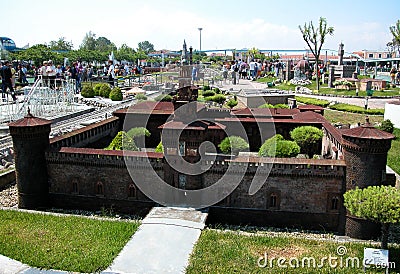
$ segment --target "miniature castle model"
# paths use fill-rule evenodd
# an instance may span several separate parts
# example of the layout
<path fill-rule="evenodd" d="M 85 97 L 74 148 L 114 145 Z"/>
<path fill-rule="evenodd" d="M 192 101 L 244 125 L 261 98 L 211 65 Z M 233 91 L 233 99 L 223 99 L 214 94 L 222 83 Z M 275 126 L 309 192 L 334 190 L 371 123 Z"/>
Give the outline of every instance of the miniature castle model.
<path fill-rule="evenodd" d="M 270 109 L 245 109 L 230 110 L 209 108 L 197 101 L 197 87 L 181 87 L 173 102 L 142 102 L 128 109 L 116 111 L 112 118 L 49 140 L 50 122 L 29 115 L 9 125 L 14 144 L 17 180 L 19 195 L 19 207 L 32 209 L 50 207 L 97 210 L 103 207 L 111 207 L 117 211 L 142 215 L 158 204 L 144 194 L 129 174 L 123 157 L 130 157 L 129 165 L 143 175 L 152 170 L 169 185 L 181 189 L 198 189 L 208 187 L 229 171 L 229 164 L 246 165 L 246 171 L 238 186 L 224 199 L 209 207 L 209 222 L 231 223 L 324 229 L 359 238 L 375 237 L 380 231 L 370 223 L 347 214 L 342 199 L 344 191 L 357 187 L 363 188 L 370 185 L 393 184 L 392 178 L 386 176 L 386 159 L 393 135 L 374 128 L 368 122 L 357 128 L 342 130 L 335 128 L 319 113 L 321 108 Z M 271 137 L 268 132 L 260 132 L 259 122 L 266 127 L 273 125 L 278 133 L 288 138 L 290 130 L 302 125 L 312 125 L 324 130 L 324 137 L 316 153 L 324 155 L 325 159 L 274 158 L 258 157 L 244 158 L 240 156 L 232 158 L 218 157 L 205 172 L 195 175 L 187 175 L 174 169 L 165 159 L 166 155 L 183 155 L 186 162 L 193 163 L 199 162 L 199 146 L 204 140 L 218 145 L 229 131 L 235 131 L 235 121 L 242 125 L 252 151 L 257 151 L 261 144 L 259 136 Z M 104 150 L 103 146 L 119 132 L 128 116 L 131 128 L 147 118 L 147 127 L 152 136 L 146 139 L 146 147 L 155 147 L 160 141 L 160 132 L 165 129 L 164 153 L 133 151 L 128 152 Z M 249 188 L 255 174 L 266 174 L 268 166 L 270 170 L 267 180 L 254 195 L 249 195 Z M 151 180 L 144 175 L 141 183 L 152 185 Z M 187 109 L 181 113 L 179 108 L 185 105 Z M 146 160 L 151 166 L 143 165 Z M 176 139 L 177 131 L 181 136 Z"/>

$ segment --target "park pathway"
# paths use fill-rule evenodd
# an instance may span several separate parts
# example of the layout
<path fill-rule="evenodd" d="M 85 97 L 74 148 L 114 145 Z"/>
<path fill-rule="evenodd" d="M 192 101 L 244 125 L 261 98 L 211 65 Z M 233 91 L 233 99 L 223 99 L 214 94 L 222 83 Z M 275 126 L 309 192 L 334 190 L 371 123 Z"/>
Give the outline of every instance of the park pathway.
<path fill-rule="evenodd" d="M 205 222 L 207 217 L 207 213 L 192 209 L 182 208 L 160 207 L 154 207 L 143 220 L 141 225 L 138 230 L 115 259 L 111 266 L 102 273 L 144 273 L 148 274 L 155 273 L 184 273 L 194 246 L 200 236 L 201 232 L 205 226 Z"/>

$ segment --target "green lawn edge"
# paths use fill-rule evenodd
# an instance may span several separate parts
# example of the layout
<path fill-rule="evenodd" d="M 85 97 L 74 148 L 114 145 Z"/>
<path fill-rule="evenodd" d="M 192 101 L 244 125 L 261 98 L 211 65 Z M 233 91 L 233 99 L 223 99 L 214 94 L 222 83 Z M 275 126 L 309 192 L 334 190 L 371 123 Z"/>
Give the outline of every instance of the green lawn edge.
<path fill-rule="evenodd" d="M 89 273 L 98 272 L 107 268 L 112 262 L 138 228 L 140 222 L 136 221 L 127 222 L 123 221 L 100 220 L 77 216 L 57 216 L 39 213 L 30 213 L 11 210 L 0 210 L 0 254 L 11 258 L 33 267 L 44 269 L 51 269 L 78 272 L 84 272 Z"/>

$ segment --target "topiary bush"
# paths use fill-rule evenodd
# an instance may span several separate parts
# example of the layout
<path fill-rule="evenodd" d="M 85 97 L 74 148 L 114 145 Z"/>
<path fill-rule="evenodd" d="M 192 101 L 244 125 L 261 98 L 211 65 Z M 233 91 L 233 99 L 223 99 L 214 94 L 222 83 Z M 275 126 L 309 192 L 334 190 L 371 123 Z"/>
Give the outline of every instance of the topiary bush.
<path fill-rule="evenodd" d="M 226 104 L 230 109 L 231 107 L 231 109 L 237 105 L 238 105 L 238 102 L 236 100 L 230 99 Z"/>
<path fill-rule="evenodd" d="M 222 104 L 225 102 L 226 98 L 224 95 L 220 94 L 215 94 L 217 95 L 212 96 L 212 101 L 213 101 L 217 103 Z"/>
<path fill-rule="evenodd" d="M 215 95 L 215 92 L 211 90 L 207 90 L 202 93 L 203 97 L 210 97 Z"/>
<path fill-rule="evenodd" d="M 163 153 L 164 151 L 163 144 L 162 146 L 162 141 L 160 141 L 160 142 L 155 149 L 155 152 Z"/>
<path fill-rule="evenodd" d="M 295 141 L 284 140 L 283 136 L 279 134 L 277 134 L 272 137 L 266 140 L 260 148 L 258 154 L 263 157 L 274 157 L 283 158 L 296 157 L 300 152 L 300 148 Z"/>
<path fill-rule="evenodd" d="M 316 127 L 312 126 L 301 126 L 294 129 L 290 132 L 290 134 L 291 138 L 300 146 L 302 151 L 307 154 L 310 159 L 312 158 L 314 154 L 318 153 L 318 151 L 319 145 L 323 137 L 323 131 L 320 129 Z"/>
<path fill-rule="evenodd" d="M 96 95 L 95 94 L 93 87 L 89 85 L 85 85 L 82 89 L 81 91 L 81 95 L 86 98 L 92 98 Z"/>
<path fill-rule="evenodd" d="M 154 98 L 155 101 L 166 102 L 170 102 L 174 99 L 173 98 L 171 95 L 167 94 L 168 95 L 162 94 L 161 94 Z"/>
<path fill-rule="evenodd" d="M 394 131 L 394 124 L 390 121 L 392 120 L 387 119 L 383 121 L 379 127 L 379 129 L 385 131 L 389 133 L 393 133 Z"/>
<path fill-rule="evenodd" d="M 289 109 L 289 106 L 285 104 L 276 104 L 275 106 L 274 104 L 274 108 L 283 109 Z"/>
<path fill-rule="evenodd" d="M 211 90 L 215 92 L 215 94 L 220 94 L 221 92 L 219 88 L 217 87 L 215 87 Z"/>
<path fill-rule="evenodd" d="M 258 108 L 274 108 L 274 105 L 267 103 L 264 104 L 259 106 Z"/>
<path fill-rule="evenodd" d="M 99 94 L 101 96 L 105 98 L 109 98 L 111 90 L 111 87 L 106 83 L 102 83 L 100 87 Z"/>
<path fill-rule="evenodd" d="M 366 114 L 377 115 L 384 115 L 384 109 L 369 109 L 365 110 L 365 108 L 359 106 L 341 103 L 337 104 L 335 104 L 330 106 L 330 108 L 336 110 L 349 112 L 354 113 Z"/>
<path fill-rule="evenodd" d="M 210 90 L 211 89 L 210 86 L 206 85 L 204 85 L 202 89 L 204 90 L 202 91 Z"/>
<path fill-rule="evenodd" d="M 329 101 L 325 100 L 318 99 L 305 97 L 299 96 L 295 96 L 297 102 L 301 103 L 314 105 L 323 107 L 327 107 L 330 103 Z"/>
<path fill-rule="evenodd" d="M 113 101 L 122 101 L 123 99 L 123 95 L 121 89 L 118 87 L 114 87 L 111 91 L 109 95 L 109 98 Z"/>
<path fill-rule="evenodd" d="M 242 138 L 238 136 L 231 136 L 223 139 L 221 143 L 218 146 L 222 152 L 227 154 L 231 153 L 235 155 L 238 155 L 240 151 L 245 151 L 249 149 L 249 144 Z"/>
<path fill-rule="evenodd" d="M 96 84 L 93 88 L 95 96 L 101 96 L 101 88 L 103 84 L 101 83 L 97 83 L 99 84 Z"/>
<path fill-rule="evenodd" d="M 122 131 L 120 131 L 114 138 L 111 142 L 108 147 L 104 148 L 107 150 L 127 150 L 138 151 L 138 149 L 132 138 L 129 137 L 126 132 Z"/>
<path fill-rule="evenodd" d="M 135 98 L 137 100 L 147 100 L 147 96 L 144 94 L 140 93 L 136 95 Z"/>

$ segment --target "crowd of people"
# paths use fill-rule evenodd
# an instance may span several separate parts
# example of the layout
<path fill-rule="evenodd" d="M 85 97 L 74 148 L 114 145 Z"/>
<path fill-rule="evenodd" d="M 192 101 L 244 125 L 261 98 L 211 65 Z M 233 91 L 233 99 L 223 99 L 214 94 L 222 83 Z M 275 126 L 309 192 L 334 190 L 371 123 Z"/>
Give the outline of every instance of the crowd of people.
<path fill-rule="evenodd" d="M 281 73 L 284 67 L 283 62 L 270 62 L 266 61 L 262 62 L 257 59 L 253 59 L 249 62 L 239 59 L 234 61 L 226 62 L 222 67 L 222 74 L 225 82 L 227 81 L 229 75 L 231 77 L 233 84 L 238 84 L 240 79 L 246 79 L 254 81 L 264 75 L 270 73 L 277 76 Z"/>
<path fill-rule="evenodd" d="M 2 80 L 1 90 L 3 98 L 9 93 L 16 100 L 15 92 L 16 84 L 23 86 L 29 84 L 27 79 L 28 73 L 30 77 L 34 77 L 35 81 L 40 77 L 42 78 L 44 84 L 56 89 L 60 86 L 61 80 L 66 79 L 74 79 L 76 84 L 76 93 L 81 92 L 82 82 L 102 79 L 108 81 L 113 87 L 115 79 L 119 76 L 123 76 L 143 74 L 144 70 L 141 66 L 132 66 L 128 64 L 116 64 L 110 59 L 108 63 L 98 67 L 79 61 L 72 62 L 72 64 L 65 66 L 62 64 L 56 64 L 51 60 L 44 60 L 41 66 L 35 66 L 30 64 L 6 61 L 0 63 L 0 76 Z"/>

